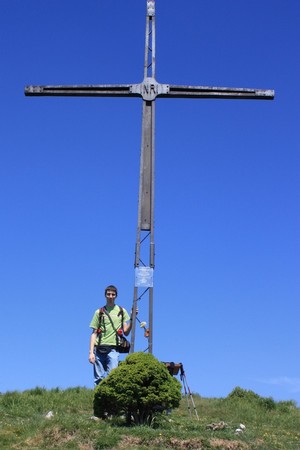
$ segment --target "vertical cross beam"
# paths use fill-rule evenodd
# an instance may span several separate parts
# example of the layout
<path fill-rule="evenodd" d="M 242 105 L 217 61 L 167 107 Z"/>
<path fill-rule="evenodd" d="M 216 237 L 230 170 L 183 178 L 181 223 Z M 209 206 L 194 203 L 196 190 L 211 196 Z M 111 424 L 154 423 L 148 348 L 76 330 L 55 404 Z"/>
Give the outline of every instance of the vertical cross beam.
<path fill-rule="evenodd" d="M 143 98 L 142 127 L 141 158 L 140 161 L 140 180 L 138 210 L 138 219 L 136 243 L 134 267 L 137 273 L 141 264 L 146 267 L 151 271 L 154 269 L 154 185 L 155 141 L 155 92 L 156 86 L 155 79 L 156 59 L 155 55 L 156 51 L 155 26 L 155 2 L 147 0 L 146 28 L 144 62 L 144 68 L 143 95 L 148 98 Z M 134 352 L 135 343 L 136 321 L 136 312 L 138 300 L 147 292 L 149 297 L 148 318 L 149 322 L 148 333 L 148 350 L 151 354 L 153 350 L 153 285 L 144 286 L 140 296 L 141 288 L 135 281 L 133 301 L 131 341 L 131 351 Z M 145 263 L 142 254 L 142 243 L 144 247 L 150 241 L 149 254 Z"/>

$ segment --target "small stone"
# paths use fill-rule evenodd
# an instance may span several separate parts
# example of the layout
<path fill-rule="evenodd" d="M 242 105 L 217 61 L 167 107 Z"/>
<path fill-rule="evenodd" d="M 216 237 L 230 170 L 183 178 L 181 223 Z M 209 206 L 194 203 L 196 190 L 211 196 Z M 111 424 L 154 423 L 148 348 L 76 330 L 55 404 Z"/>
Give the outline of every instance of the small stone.
<path fill-rule="evenodd" d="M 102 420 L 101 419 L 95 416 L 92 416 L 90 419 L 97 422 L 98 421 Z"/>

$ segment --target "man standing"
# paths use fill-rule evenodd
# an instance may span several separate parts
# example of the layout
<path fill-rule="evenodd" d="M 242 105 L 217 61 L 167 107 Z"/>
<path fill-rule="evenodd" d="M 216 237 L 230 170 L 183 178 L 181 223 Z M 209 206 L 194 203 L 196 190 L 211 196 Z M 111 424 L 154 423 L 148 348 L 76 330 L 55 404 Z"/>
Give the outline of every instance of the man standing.
<path fill-rule="evenodd" d="M 102 308 L 96 310 L 89 327 L 92 328 L 92 333 L 90 339 L 89 361 L 94 367 L 94 383 L 96 387 L 110 372 L 110 371 L 118 366 L 119 358 L 119 354 L 116 350 L 116 331 L 123 329 L 124 335 L 126 336 L 131 332 L 132 323 L 128 313 L 125 309 L 114 304 L 117 296 L 117 287 L 110 285 L 105 288 L 106 305 Z"/>

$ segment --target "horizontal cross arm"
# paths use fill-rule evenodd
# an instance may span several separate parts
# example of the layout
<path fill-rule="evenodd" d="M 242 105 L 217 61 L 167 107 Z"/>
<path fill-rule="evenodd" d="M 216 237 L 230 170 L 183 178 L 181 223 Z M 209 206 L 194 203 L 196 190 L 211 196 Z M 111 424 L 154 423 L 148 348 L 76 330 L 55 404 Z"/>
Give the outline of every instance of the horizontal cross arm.
<path fill-rule="evenodd" d="M 91 96 L 101 97 L 103 96 L 114 97 L 124 97 L 128 96 L 135 97 L 139 97 L 139 93 L 131 93 L 131 85 L 124 85 L 68 85 L 64 86 L 60 85 L 56 86 L 25 86 L 25 95 L 28 96 Z"/>
<path fill-rule="evenodd" d="M 213 87 L 203 86 L 189 86 L 169 85 L 169 89 L 167 94 L 161 94 L 160 97 L 189 98 L 205 98 L 228 99 L 255 99 L 270 100 L 274 99 L 275 94 L 273 90 L 251 89 L 243 88 Z"/>
<path fill-rule="evenodd" d="M 90 97 L 94 96 L 99 97 L 138 97 L 142 96 L 144 100 L 153 101 L 156 97 L 169 98 L 202 98 L 231 99 L 255 99 L 270 100 L 274 99 L 274 91 L 270 90 L 238 88 L 198 86 L 170 85 L 157 83 L 156 80 L 148 79 L 139 84 L 113 85 L 68 85 L 64 86 L 60 85 L 56 86 L 51 85 L 47 86 L 25 86 L 25 96 L 81 96 Z"/>

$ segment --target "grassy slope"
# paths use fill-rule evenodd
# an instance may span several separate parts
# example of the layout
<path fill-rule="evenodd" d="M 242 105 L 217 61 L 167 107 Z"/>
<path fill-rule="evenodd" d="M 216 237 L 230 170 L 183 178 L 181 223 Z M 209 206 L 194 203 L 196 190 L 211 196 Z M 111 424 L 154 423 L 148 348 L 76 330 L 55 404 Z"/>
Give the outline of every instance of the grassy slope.
<path fill-rule="evenodd" d="M 0 450 L 15 449 L 79 449 L 83 450 L 106 449 L 205 449 L 211 449 L 300 450 L 300 410 L 291 402 L 276 403 L 271 399 L 265 399 L 242 390 L 234 392 L 238 395 L 221 399 L 205 399 L 194 394 L 195 409 L 186 397 L 182 400 L 180 408 L 174 411 L 169 416 L 163 415 L 154 422 L 152 427 L 136 427 L 126 428 L 120 418 L 104 421 L 92 419 L 93 391 L 85 388 L 74 388 L 61 391 L 57 389 L 49 391 L 39 388 L 21 393 L 10 392 L 0 395 Z M 226 422 L 226 428 L 212 431 L 207 424 Z M 237 435 L 235 431 L 242 422 L 246 427 L 245 431 Z M 54 416 L 48 420 L 45 416 L 50 410 Z M 194 410 L 198 411 L 199 419 L 198 421 Z"/>

